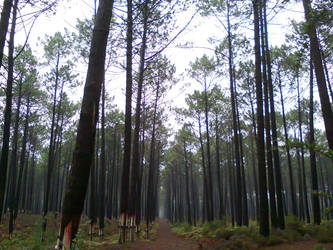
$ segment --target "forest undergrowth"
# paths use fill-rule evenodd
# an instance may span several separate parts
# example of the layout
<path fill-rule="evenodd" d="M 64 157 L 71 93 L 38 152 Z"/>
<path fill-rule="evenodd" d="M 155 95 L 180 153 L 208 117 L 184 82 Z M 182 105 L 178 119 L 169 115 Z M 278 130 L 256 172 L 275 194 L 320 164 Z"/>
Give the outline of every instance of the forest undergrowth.
<path fill-rule="evenodd" d="M 273 229 L 269 237 L 262 236 L 259 232 L 259 227 L 256 221 L 250 221 L 250 226 L 232 227 L 230 222 L 226 219 L 207 222 L 203 224 L 199 224 L 195 227 L 185 223 L 175 223 L 171 225 L 172 231 L 188 240 L 196 240 L 203 249 L 271 249 L 270 246 L 288 245 L 292 246 L 296 242 L 316 242 L 314 249 L 332 249 L 333 245 L 333 221 L 324 221 L 320 226 L 311 224 L 304 223 L 293 217 L 286 217 L 286 230 Z"/>
<path fill-rule="evenodd" d="M 9 250 L 7 249 L 16 250 L 37 250 L 54 249 L 56 243 L 59 225 L 60 223 L 60 216 L 56 216 L 53 212 L 48 215 L 48 221 L 46 233 L 46 240 L 41 243 L 42 223 L 42 219 L 40 215 L 34 215 L 22 214 L 18 216 L 12 240 L 8 240 L 8 218 L 4 216 L 4 223 L 0 224 L 0 250 Z M 119 237 L 118 226 L 118 220 L 112 220 L 105 218 L 104 236 L 101 240 L 98 235 L 98 226 L 95 227 L 93 239 L 90 241 L 89 230 L 89 225 L 90 221 L 85 217 L 83 217 L 80 226 L 78 234 L 74 243 L 72 249 L 82 250 L 89 249 L 109 249 L 114 246 L 116 248 L 118 244 Z M 135 235 L 136 240 L 152 241 L 156 239 L 156 234 L 158 226 L 158 223 L 154 223 L 149 232 L 149 238 L 146 239 L 145 227 L 142 224 L 140 233 Z"/>

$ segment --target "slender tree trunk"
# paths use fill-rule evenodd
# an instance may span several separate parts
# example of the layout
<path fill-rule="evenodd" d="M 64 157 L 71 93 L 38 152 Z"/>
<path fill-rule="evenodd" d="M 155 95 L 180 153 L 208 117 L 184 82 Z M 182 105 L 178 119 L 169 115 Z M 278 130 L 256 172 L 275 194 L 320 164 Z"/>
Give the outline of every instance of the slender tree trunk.
<path fill-rule="evenodd" d="M 268 179 L 269 197 L 270 211 L 270 215 L 272 227 L 277 228 L 278 226 L 277 216 L 276 209 L 276 198 L 274 174 L 272 152 L 270 125 L 270 117 L 268 89 L 268 83 L 266 67 L 265 47 L 265 43 L 264 36 L 265 38 L 263 18 L 264 20 L 263 11 L 264 7 L 265 9 L 265 4 L 261 4 L 260 17 L 261 42 L 262 60 L 263 79 L 264 91 L 265 120 L 266 142 L 266 153 L 267 159 Z"/>
<path fill-rule="evenodd" d="M 31 168 L 30 179 L 30 185 L 28 191 L 28 209 L 30 213 L 30 215 L 33 211 L 33 199 L 35 176 L 35 162 L 36 144 L 36 139 L 35 137 L 32 141 L 32 145 L 31 145 L 33 149 L 32 150 Z M 33 135 L 33 130 L 32 128 L 31 135 Z"/>
<path fill-rule="evenodd" d="M 260 233 L 265 236 L 269 236 L 269 224 L 267 188 L 266 176 L 265 159 L 265 153 L 264 130 L 263 107 L 262 89 L 261 68 L 260 52 L 259 19 L 258 9 L 259 7 L 259 0 L 254 0 L 253 4 L 254 10 L 254 26 L 255 48 L 255 71 L 256 87 L 257 109 L 257 122 L 258 126 L 257 139 L 257 156 L 258 160 L 259 180 L 260 204 Z"/>
<path fill-rule="evenodd" d="M 186 217 L 187 215 L 187 220 L 188 224 L 192 225 L 192 219 L 191 208 L 190 201 L 189 186 L 189 182 L 188 165 L 188 161 L 186 147 L 186 142 L 184 137 L 184 154 L 185 166 L 186 190 L 186 198 L 187 208 L 187 212 Z"/>
<path fill-rule="evenodd" d="M 236 116 L 235 97 L 234 90 L 233 67 L 233 59 L 231 34 L 231 30 L 229 10 L 230 6 L 229 5 L 229 1 L 227 1 L 227 12 L 228 34 L 228 51 L 229 71 L 230 89 L 231 97 L 232 115 L 232 119 L 234 135 L 234 146 L 235 150 L 236 168 L 236 177 L 237 183 L 236 187 L 235 208 L 237 225 L 240 226 L 242 225 L 242 192 L 241 185 L 242 187 L 241 180 L 241 166 L 239 152 L 239 144 L 237 124 Z"/>
<path fill-rule="evenodd" d="M 276 122 L 275 112 L 274 97 L 272 80 L 271 63 L 270 52 L 268 42 L 267 16 L 266 11 L 266 0 L 265 0 L 264 7 L 264 25 L 265 33 L 264 31 L 265 39 L 265 54 L 267 66 L 267 75 L 269 94 L 271 127 L 272 135 L 272 141 L 273 147 L 272 149 L 274 162 L 275 176 L 276 184 L 277 206 L 277 221 L 280 229 L 285 229 L 284 213 L 283 208 L 282 185 L 281 169 L 280 162 L 277 133 Z"/>
<path fill-rule="evenodd" d="M 253 134 L 251 129 L 250 141 L 251 149 L 252 167 L 252 171 L 254 182 L 255 189 L 255 193 L 256 197 L 255 198 L 256 204 L 255 211 L 256 219 L 259 220 L 259 197 L 258 184 L 257 177 L 256 164 L 255 151 L 253 139 L 257 137 L 256 132 L 256 126 L 254 110 L 253 103 L 253 99 L 250 88 L 249 80 L 247 82 L 247 84 L 249 92 L 249 96 L 251 108 L 251 114 L 253 130 Z M 249 75 L 248 74 L 248 79 L 249 79 Z"/>
<path fill-rule="evenodd" d="M 23 174 L 25 170 L 26 160 L 25 162 L 26 154 L 26 148 L 28 136 L 29 121 L 30 105 L 30 98 L 28 95 L 27 102 L 27 109 L 25 119 L 23 137 L 22 142 L 22 146 L 20 158 L 20 165 L 19 169 L 20 169 L 18 181 L 15 198 L 14 205 L 14 215 L 13 220 L 14 218 L 14 224 L 17 217 L 18 209 L 21 191 L 25 192 L 23 191 L 25 190 L 21 190 L 21 186 Z"/>
<path fill-rule="evenodd" d="M 140 170 L 140 174 L 137 188 L 139 196 L 136 201 L 136 218 L 137 232 L 141 231 L 140 230 L 140 225 L 142 214 L 142 204 L 145 204 L 140 200 L 146 196 L 144 194 L 143 196 L 142 187 L 142 183 L 144 171 L 144 167 L 145 147 L 145 112 L 143 112 L 142 123 L 142 131 L 141 148 L 140 167 L 139 172 Z M 144 95 L 143 106 L 143 110 L 145 110 L 145 97 Z"/>
<path fill-rule="evenodd" d="M 14 0 L 13 13 L 10 35 L 10 38 L 8 48 L 8 74 L 6 90 L 6 102 L 4 114 L 4 122 L 3 131 L 2 146 L 0 162 L 0 223 L 2 218 L 2 212 L 4 203 L 6 182 L 8 162 L 9 145 L 10 131 L 11 118 L 12 110 L 12 90 L 13 82 L 14 60 L 14 41 L 16 22 L 16 17 L 18 0 Z M 1 45 L 0 43 L 0 53 L 1 61 L 0 68 L 2 64 L 3 50 L 5 41 L 6 33 L 8 26 L 8 21 L 10 14 L 11 1 L 6 1 L 4 4 L 0 22 L 0 33 L 4 32 L 4 34 L 0 34 L 1 35 L 0 39 Z M 3 39 L 3 44 L 1 43 Z"/>
<path fill-rule="evenodd" d="M 216 159 L 217 177 L 218 186 L 219 202 L 219 210 L 218 217 L 221 221 L 224 213 L 223 197 L 222 190 L 221 176 L 220 169 L 220 151 L 219 142 L 218 123 L 218 115 L 216 112 L 215 117 L 215 136 L 216 154 Z"/>
<path fill-rule="evenodd" d="M 200 115 L 198 115 L 199 136 L 200 146 L 201 156 L 203 172 L 203 208 L 206 208 L 202 210 L 203 214 L 203 222 L 205 221 L 205 217 L 206 217 L 204 212 L 205 210 L 208 215 L 209 207 L 208 195 L 207 176 L 205 162 L 205 158 L 203 142 L 202 138 L 201 127 L 201 122 Z"/>
<path fill-rule="evenodd" d="M 196 216 L 197 210 L 195 202 L 195 192 L 194 188 L 193 171 L 193 161 L 191 153 L 190 155 L 190 163 L 191 179 L 191 193 L 192 199 L 193 215 L 193 224 L 196 228 L 197 225 L 196 220 L 197 222 L 197 218 Z"/>
<path fill-rule="evenodd" d="M 303 0 L 303 5 L 305 14 L 305 18 L 307 23 L 306 27 L 306 31 L 309 35 L 310 39 L 310 47 L 313 58 L 313 61 L 318 88 L 324 122 L 329 148 L 333 151 L 333 114 L 328 94 L 324 71 L 322 61 L 321 54 L 319 46 L 319 42 L 316 31 L 316 24 L 315 16 L 312 12 L 311 0 Z"/>
<path fill-rule="evenodd" d="M 245 175 L 243 155 L 243 140 L 242 142 L 243 137 L 242 136 L 240 123 L 238 106 L 238 102 L 237 98 L 238 94 L 237 93 L 236 82 L 234 82 L 235 98 L 235 104 L 237 119 L 237 127 L 239 135 L 240 156 L 241 167 L 242 187 L 242 219 L 243 225 L 249 226 L 247 225 L 249 224 L 248 213 L 247 195 L 246 182 Z M 235 69 L 234 72 L 235 74 Z"/>
<path fill-rule="evenodd" d="M 100 239 L 103 239 L 104 222 L 105 210 L 105 179 L 106 171 L 105 150 L 105 90 L 105 83 L 103 80 L 102 87 L 102 104 L 101 125 L 101 150 L 100 165 L 101 165 L 99 177 L 99 235 Z"/>
<path fill-rule="evenodd" d="M 300 98 L 299 83 L 299 79 L 297 76 L 297 81 L 298 101 L 298 108 L 299 128 L 299 137 L 301 145 L 301 154 L 302 172 L 303 192 L 304 196 L 305 212 L 306 217 L 307 219 L 307 223 L 310 223 L 310 219 L 308 203 L 307 187 L 306 182 L 305 169 L 304 154 L 302 126 L 302 120 L 301 109 Z"/>
<path fill-rule="evenodd" d="M 150 1 L 145 1 L 143 9 L 143 28 L 142 43 L 140 53 L 140 57 L 139 74 L 137 95 L 136 104 L 135 122 L 135 126 L 133 142 L 132 165 L 131 186 L 129 202 L 130 200 L 129 212 L 129 216 L 131 229 L 133 232 L 136 222 L 136 216 L 140 216 L 136 214 L 136 207 L 137 203 L 136 200 L 141 198 L 141 194 L 137 192 L 139 178 L 140 156 L 139 147 L 140 127 L 141 103 L 143 87 L 144 76 L 145 58 L 147 37 L 148 15 L 148 2 Z M 132 231 L 131 233 L 131 240 L 134 241 L 134 237 Z"/>
<path fill-rule="evenodd" d="M 25 213 L 26 211 L 27 202 L 28 186 L 28 172 L 29 162 L 31 150 L 31 144 L 28 150 L 27 155 L 27 156 L 25 160 L 25 165 L 23 175 L 22 193 L 22 201 L 20 206 L 22 213 Z"/>
<path fill-rule="evenodd" d="M 208 189 L 208 196 L 209 206 L 208 221 L 213 221 L 214 219 L 213 200 L 213 183 L 212 176 L 211 163 L 210 144 L 209 124 L 208 111 L 208 96 L 207 92 L 206 77 L 204 81 L 205 101 L 205 123 L 206 127 L 207 145 L 207 163 L 208 177 L 208 181 L 207 185 Z"/>
<path fill-rule="evenodd" d="M 305 217 L 304 210 L 304 196 L 302 180 L 301 169 L 301 162 L 300 153 L 298 148 L 297 146 L 296 151 L 298 170 L 298 175 L 299 193 L 299 216 L 302 221 L 304 221 Z M 294 131 L 294 137 L 296 140 L 296 131 Z"/>
<path fill-rule="evenodd" d="M 227 157 L 228 163 L 229 181 L 229 191 L 230 205 L 232 225 L 234 228 L 235 220 L 235 211 L 234 207 L 235 205 L 235 201 L 234 196 L 235 198 L 234 186 L 235 188 L 234 181 L 234 176 L 233 171 L 234 169 L 233 164 L 231 159 L 232 157 L 232 142 L 228 142 L 227 145 L 227 149 L 228 159 Z"/>
<path fill-rule="evenodd" d="M 3 53 L 5 45 L 6 37 L 8 29 L 10 16 L 12 6 L 14 2 L 13 0 L 4 0 L 3 6 L 1 14 L 0 25 L 0 69 L 2 65 Z"/>
<path fill-rule="evenodd" d="M 149 164 L 148 183 L 147 190 L 146 211 L 146 220 L 147 232 L 148 234 L 148 229 L 149 225 L 153 220 L 153 201 L 154 197 L 153 196 L 154 181 L 155 163 L 155 149 L 156 137 L 155 139 L 156 134 L 156 130 L 157 108 L 157 103 L 159 98 L 159 94 L 160 84 L 158 81 L 157 85 L 155 98 L 154 105 L 153 120 L 152 127 L 153 125 L 152 131 L 152 135 L 150 147 Z"/>
<path fill-rule="evenodd" d="M 71 172 L 67 184 L 64 200 L 58 245 L 60 248 L 62 239 L 67 250 L 71 247 L 72 241 L 75 237 L 78 229 L 87 189 L 90 171 L 91 162 L 93 157 L 97 118 L 98 116 L 98 107 L 100 96 L 102 83 L 104 80 L 104 72 L 106 48 L 113 6 L 113 0 L 100 0 L 96 18 L 96 21 L 92 37 L 88 69 L 79 123 L 75 148 L 73 154 Z"/>
<path fill-rule="evenodd" d="M 312 178 L 312 204 L 314 220 L 314 224 L 320 225 L 321 221 L 320 211 L 319 194 L 317 171 L 316 162 L 316 157 L 315 152 L 313 147 L 315 146 L 314 129 L 314 114 L 313 93 L 313 69 L 312 54 L 310 57 L 310 96 L 309 125 L 310 129 L 309 133 L 310 153 L 311 176 Z"/>
<path fill-rule="evenodd" d="M 122 173 L 121 184 L 120 223 L 121 230 L 120 234 L 119 243 L 125 243 L 125 228 L 129 223 L 128 219 L 129 201 L 129 183 L 130 173 L 131 151 L 131 114 L 132 92 L 132 50 L 133 34 L 132 0 L 127 0 L 127 36 L 126 40 L 127 44 L 126 58 L 127 62 L 126 69 L 126 96 L 125 119 L 125 134 L 124 157 Z"/>
<path fill-rule="evenodd" d="M 282 87 L 280 75 L 280 70 L 278 67 L 278 74 L 279 86 L 281 101 L 282 110 L 283 124 L 284 129 L 285 145 L 287 155 L 288 169 L 289 175 L 290 187 L 292 206 L 292 210 L 293 216 L 298 216 L 297 204 L 296 199 L 295 189 L 294 182 L 291 158 L 289 147 L 288 132 L 287 128 L 285 112 L 284 105 L 284 100 L 282 91 Z"/>
<path fill-rule="evenodd" d="M 15 119 L 14 131 L 13 140 L 13 145 L 12 149 L 10 166 L 11 168 L 11 173 L 9 177 L 9 181 L 11 178 L 11 181 L 9 187 L 9 210 L 10 214 L 9 223 L 9 238 L 11 239 L 14 228 L 14 220 L 15 200 L 17 177 L 17 160 L 18 142 L 18 138 L 20 118 L 20 112 L 22 96 L 22 83 L 23 85 L 22 78 L 21 78 L 18 84 L 19 89 L 17 105 L 17 109 Z M 15 15 L 17 10 L 17 6 L 16 2 L 14 8 L 14 10 Z M 14 40 L 14 35 L 12 38 L 12 33 L 11 34 L 11 39 L 13 38 Z"/>
<path fill-rule="evenodd" d="M 45 231 L 46 231 L 47 219 L 46 217 L 48 212 L 49 202 L 49 196 L 51 185 L 51 177 L 54 165 L 54 158 L 55 152 L 54 154 L 55 149 L 54 145 L 55 137 L 55 124 L 56 112 L 57 92 L 58 88 L 59 72 L 59 62 L 60 56 L 58 52 L 55 73 L 55 86 L 53 100 L 52 118 L 50 136 L 49 149 L 48 154 L 47 175 L 45 182 L 46 182 L 45 185 L 46 189 L 44 195 L 43 211 L 42 215 L 43 219 L 42 226 L 42 233 L 41 240 L 44 241 Z"/>

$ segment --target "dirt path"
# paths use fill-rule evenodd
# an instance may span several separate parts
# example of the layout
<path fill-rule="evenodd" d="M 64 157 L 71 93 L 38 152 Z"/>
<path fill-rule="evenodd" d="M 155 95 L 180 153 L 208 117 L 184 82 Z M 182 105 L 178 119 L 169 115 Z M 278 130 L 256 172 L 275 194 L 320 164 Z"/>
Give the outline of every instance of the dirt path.
<path fill-rule="evenodd" d="M 156 240 L 152 241 L 137 241 L 123 245 L 121 249 L 127 249 L 144 250 L 148 249 L 161 250 L 194 250 L 199 249 L 199 245 L 194 242 L 185 240 L 173 233 L 172 233 L 169 225 L 165 219 L 160 219 L 158 228 L 157 232 L 157 236 Z"/>

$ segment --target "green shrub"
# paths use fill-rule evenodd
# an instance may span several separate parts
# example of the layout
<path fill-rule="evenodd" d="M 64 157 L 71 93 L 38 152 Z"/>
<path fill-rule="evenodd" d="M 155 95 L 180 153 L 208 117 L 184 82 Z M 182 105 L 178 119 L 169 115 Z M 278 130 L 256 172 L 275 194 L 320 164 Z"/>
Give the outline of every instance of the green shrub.
<path fill-rule="evenodd" d="M 301 235 L 303 236 L 305 234 L 304 225 L 302 222 L 295 217 L 288 217 L 286 221 L 286 230 L 296 231 L 297 232 Z"/>
<path fill-rule="evenodd" d="M 188 224 L 186 224 L 182 227 L 184 228 L 184 232 L 188 232 L 192 231 L 192 225 Z"/>
<path fill-rule="evenodd" d="M 216 230 L 215 234 L 216 238 L 221 239 L 229 240 L 234 233 L 234 231 L 230 229 L 225 228 L 227 229 L 218 228 L 220 229 Z"/>
<path fill-rule="evenodd" d="M 271 235 L 267 240 L 266 242 L 267 246 L 271 246 L 279 244 L 284 242 L 283 238 L 281 236 L 275 235 Z"/>
<path fill-rule="evenodd" d="M 314 248 L 314 250 L 325 250 L 325 248 L 319 244 L 317 244 Z"/>

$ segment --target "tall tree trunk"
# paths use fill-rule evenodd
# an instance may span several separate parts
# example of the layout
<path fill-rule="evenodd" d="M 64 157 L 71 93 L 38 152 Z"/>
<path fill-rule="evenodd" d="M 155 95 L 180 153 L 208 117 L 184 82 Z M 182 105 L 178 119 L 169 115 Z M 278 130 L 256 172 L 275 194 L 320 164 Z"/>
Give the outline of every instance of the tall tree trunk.
<path fill-rule="evenodd" d="M 144 75 L 145 61 L 146 47 L 147 37 L 148 15 L 148 5 L 149 1 L 145 1 L 143 8 L 143 26 L 142 43 L 140 51 L 140 58 L 139 71 L 138 86 L 136 102 L 135 125 L 133 142 L 132 165 L 131 186 L 129 202 L 130 202 L 129 211 L 129 216 L 131 229 L 133 230 L 136 223 L 136 216 L 140 216 L 136 214 L 136 208 L 137 202 L 136 200 L 141 198 L 141 194 L 137 192 L 139 181 L 140 154 L 139 149 L 140 127 L 141 103 L 143 87 Z M 135 239 L 132 237 L 132 241 Z M 129 234 L 132 236 L 133 234 Z"/>
<path fill-rule="evenodd" d="M 258 0 L 254 0 L 253 4 L 254 10 L 254 28 L 255 50 L 255 72 L 256 88 L 257 110 L 257 122 L 258 126 L 257 139 L 257 156 L 258 160 L 259 180 L 260 204 L 260 233 L 265 236 L 269 236 L 269 224 L 267 188 L 266 176 L 265 157 L 264 127 L 263 110 L 262 86 L 261 71 L 260 47 L 259 22 L 259 13 L 258 15 L 259 2 Z"/>
<path fill-rule="evenodd" d="M 0 162 L 0 223 L 2 218 L 2 212 L 4 203 L 6 182 L 8 162 L 9 144 L 10 132 L 10 128 L 12 109 L 12 90 L 13 82 L 14 60 L 14 38 L 15 34 L 16 20 L 17 8 L 18 0 L 15 0 L 13 8 L 13 14 L 10 34 L 10 38 L 8 48 L 8 74 L 6 90 L 6 102 L 4 114 L 4 122 L 3 131 L 2 146 Z M 9 5 L 11 1 L 5 1 L 3 9 L 0 22 L 1 32 L 5 32 L 8 27 L 8 21 L 10 13 L 10 9 Z M 2 43 L 3 38 L 3 46 L 1 43 L 2 48 L 0 48 L 1 54 L 1 60 L 3 55 L 3 49 L 7 31 L 0 38 Z"/>
<path fill-rule="evenodd" d="M 203 144 L 201 128 L 201 121 L 199 113 L 198 116 L 198 121 L 199 133 L 200 149 L 201 153 L 201 157 L 203 172 L 203 210 L 202 208 L 203 216 L 203 222 L 204 222 L 206 217 L 205 214 L 205 210 L 208 215 L 209 207 L 208 194 L 207 177 L 205 161 L 204 147 Z"/>
<path fill-rule="evenodd" d="M 186 141 L 184 137 L 184 151 L 185 169 L 185 175 L 186 181 L 185 179 L 186 185 L 186 198 L 187 208 L 187 212 L 186 217 L 187 215 L 187 220 L 188 224 L 192 225 L 192 219 L 191 208 L 190 201 L 189 186 L 189 182 L 188 165 L 188 160 L 186 148 Z"/>
<path fill-rule="evenodd" d="M 148 232 L 148 228 L 149 224 L 153 221 L 154 214 L 153 207 L 153 198 L 154 200 L 153 193 L 154 183 L 155 161 L 155 156 L 156 130 L 157 108 L 157 104 L 159 97 L 160 82 L 157 83 L 154 105 L 154 107 L 152 129 L 152 136 L 150 145 L 149 164 L 148 183 L 147 190 L 146 211 L 146 218 L 147 234 Z"/>
<path fill-rule="evenodd" d="M 105 150 L 105 90 L 105 83 L 103 80 L 102 87 L 102 104 L 101 125 L 101 148 L 100 167 L 101 165 L 99 176 L 99 235 L 100 239 L 103 239 L 104 222 L 105 210 L 105 179 L 106 171 Z"/>
<path fill-rule="evenodd" d="M 301 167 L 301 159 L 300 154 L 298 146 L 296 149 L 297 163 L 298 176 L 299 194 L 299 216 L 302 221 L 304 221 L 305 217 L 304 210 L 304 196 L 302 180 Z M 296 141 L 296 131 L 294 131 L 294 137 Z"/>
<path fill-rule="evenodd" d="M 2 65 L 3 53 L 5 45 L 6 37 L 8 29 L 10 16 L 12 6 L 14 1 L 12 0 L 4 0 L 3 6 L 1 14 L 0 25 L 0 69 Z M 1 220 L 1 216 L 0 218 Z"/>
<path fill-rule="evenodd" d="M 228 53 L 229 71 L 230 89 L 231 97 L 232 115 L 232 119 L 234 135 L 234 146 L 235 150 L 236 168 L 236 181 L 237 179 L 235 202 L 236 200 L 235 207 L 237 225 L 240 226 L 242 225 L 242 191 L 241 186 L 242 188 L 241 179 L 241 166 L 239 152 L 239 144 L 237 124 L 236 116 L 235 97 L 234 90 L 233 67 L 233 59 L 231 33 L 230 16 L 229 11 L 230 7 L 229 4 L 229 0 L 227 2 L 227 12 L 228 34 Z"/>
<path fill-rule="evenodd" d="M 264 25 L 265 33 L 264 31 L 265 39 L 265 54 L 267 66 L 267 75 L 269 94 L 271 127 L 272 135 L 272 139 L 273 149 L 272 147 L 274 162 L 275 176 L 276 184 L 277 206 L 277 221 L 280 229 L 284 229 L 285 227 L 282 191 L 282 183 L 281 170 L 279 153 L 277 133 L 276 122 L 275 112 L 274 97 L 272 80 L 271 63 L 270 52 L 268 42 L 267 16 L 266 11 L 266 0 L 264 2 Z"/>
<path fill-rule="evenodd" d="M 325 77 L 319 45 L 319 42 L 316 31 L 316 26 L 317 24 L 312 10 L 311 1 L 309 0 L 303 0 L 303 5 L 305 14 L 305 18 L 307 23 L 306 27 L 306 31 L 309 35 L 310 39 L 310 48 L 312 53 L 315 72 L 318 87 L 321 106 L 324 122 L 329 148 L 333 151 L 333 114 L 328 94 L 326 82 Z"/>
<path fill-rule="evenodd" d="M 55 137 L 55 122 L 56 114 L 57 92 L 58 88 L 59 72 L 59 62 L 60 56 L 58 52 L 57 59 L 55 73 L 55 84 L 53 100 L 52 117 L 51 127 L 50 138 L 48 155 L 47 174 L 45 186 L 46 187 L 44 195 L 43 209 L 42 218 L 43 216 L 42 229 L 42 233 L 41 240 L 44 241 L 45 231 L 46 231 L 47 219 L 46 217 L 48 212 L 49 202 L 49 195 L 51 187 L 51 177 L 54 165 L 54 158 L 55 152 L 54 154 L 55 149 L 54 144 L 56 138 Z"/>
<path fill-rule="evenodd" d="M 127 44 L 126 58 L 127 62 L 126 67 L 126 97 L 125 118 L 125 122 L 124 157 L 122 173 L 121 184 L 120 222 L 121 230 L 120 234 L 119 243 L 125 243 L 125 227 L 130 222 L 128 222 L 129 196 L 129 183 L 130 173 L 131 151 L 131 114 L 132 92 L 132 58 L 133 26 L 133 17 L 132 0 L 127 0 L 127 36 L 126 40 Z"/>
<path fill-rule="evenodd" d="M 280 75 L 280 70 L 278 67 L 278 76 L 279 86 L 281 101 L 282 110 L 283 124 L 284 129 L 285 145 L 287 156 L 288 167 L 290 186 L 291 198 L 292 206 L 292 210 L 293 216 L 298 216 L 297 204 L 296 199 L 295 188 L 294 184 L 293 171 L 289 147 L 288 132 L 287 128 L 285 112 L 284 105 L 284 100 L 282 91 L 282 87 Z"/>
<path fill-rule="evenodd" d="M 310 223 L 310 219 L 308 203 L 307 187 L 306 182 L 305 169 L 304 154 L 302 126 L 302 119 L 300 99 L 299 80 L 298 76 L 297 78 L 297 82 L 298 100 L 298 108 L 299 128 L 299 138 L 301 146 L 301 154 L 302 172 L 303 192 L 304 195 L 305 213 L 307 219 L 307 223 Z"/>
<path fill-rule="evenodd" d="M 23 176 L 22 193 L 22 201 L 20 207 L 22 212 L 25 213 L 26 211 L 27 199 L 28 191 L 28 170 L 30 157 L 31 149 L 31 143 L 30 146 L 28 150 L 26 159 L 24 164 L 26 165 L 24 168 Z"/>
<path fill-rule="evenodd" d="M 249 224 L 248 213 L 247 195 L 246 182 L 245 175 L 243 155 L 243 143 L 242 139 L 243 139 L 242 135 L 241 130 L 239 115 L 238 102 L 237 98 L 238 94 L 237 93 L 236 82 L 234 82 L 235 98 L 235 104 L 237 119 L 237 127 L 239 135 L 240 156 L 241 167 L 242 187 L 242 219 L 243 225 L 249 226 L 247 225 Z M 235 71 L 234 69 L 234 73 L 235 75 Z"/>
<path fill-rule="evenodd" d="M 15 223 L 16 217 L 17 219 L 18 208 L 20 197 L 21 191 L 25 191 L 20 189 L 22 188 L 21 187 L 22 179 L 26 163 L 25 159 L 26 157 L 26 147 L 28 136 L 29 121 L 30 105 L 30 98 L 28 95 L 27 102 L 27 107 L 25 119 L 24 128 L 21 151 L 20 157 L 19 176 L 17 185 L 15 198 L 14 205 L 14 214 L 13 218 Z"/>
<path fill-rule="evenodd" d="M 204 82 L 205 102 L 205 123 L 206 127 L 207 145 L 207 160 L 208 180 L 208 184 L 207 182 L 208 190 L 208 198 L 207 196 L 209 203 L 209 213 L 207 213 L 208 217 L 208 221 L 213 221 L 214 219 L 213 200 L 213 183 L 212 176 L 211 163 L 210 144 L 209 124 L 208 111 L 208 96 L 207 91 L 206 76 Z"/>
<path fill-rule="evenodd" d="M 136 218 L 137 232 L 141 231 L 140 230 L 140 225 L 142 214 L 142 204 L 144 204 L 141 199 L 145 197 L 145 195 L 143 195 L 142 188 L 143 176 L 144 172 L 144 168 L 145 148 L 145 112 L 143 112 L 142 121 L 141 120 L 142 126 L 142 130 L 141 149 L 140 165 L 139 163 L 140 168 L 139 171 L 140 173 L 137 188 L 137 192 L 139 196 L 136 201 Z M 145 110 L 145 97 L 144 95 L 143 106 L 143 110 Z"/>
<path fill-rule="evenodd" d="M 216 154 L 216 159 L 217 177 L 218 186 L 219 204 L 219 211 L 218 216 L 219 220 L 222 220 L 222 217 L 224 213 L 223 197 L 222 190 L 221 176 L 220 165 L 220 151 L 219 142 L 218 123 L 218 115 L 216 112 L 215 117 L 215 136 Z"/>
<path fill-rule="evenodd" d="M 71 171 L 68 179 L 62 212 L 62 216 L 58 246 L 62 246 L 61 241 L 64 240 L 64 245 L 67 250 L 71 247 L 72 241 L 75 237 L 78 229 L 87 189 L 91 165 L 93 157 L 97 118 L 98 116 L 98 107 L 100 96 L 102 83 L 104 80 L 104 72 L 106 49 L 107 41 L 113 6 L 113 0 L 100 0 L 96 18 L 96 22 L 93 32 L 90 51 L 88 70 L 84 92 L 75 148 L 73 154 Z"/>
<path fill-rule="evenodd" d="M 195 191 L 194 187 L 193 172 L 193 161 L 191 153 L 190 155 L 190 163 L 191 179 L 191 195 L 193 211 L 193 224 L 196 228 L 197 223 L 196 220 L 197 222 L 197 218 L 196 216 L 197 212 L 197 208 L 195 202 Z"/>
<path fill-rule="evenodd" d="M 265 9 L 265 4 L 261 4 L 260 13 L 260 20 L 261 40 L 262 62 L 262 66 L 263 76 L 262 74 L 264 89 L 264 99 L 265 115 L 265 119 L 266 143 L 266 153 L 267 159 L 268 179 L 269 197 L 270 211 L 270 215 L 272 227 L 277 228 L 278 226 L 276 207 L 275 183 L 274 176 L 272 148 L 271 142 L 270 121 L 270 117 L 268 89 L 268 83 L 266 67 L 265 48 L 265 43 L 264 36 L 265 38 L 263 18 L 264 20 L 263 11 L 264 7 Z"/>
<path fill-rule="evenodd" d="M 256 219 L 259 220 L 259 197 L 258 184 L 257 177 L 255 151 L 253 139 L 257 137 L 256 132 L 256 126 L 254 110 L 253 104 L 253 100 L 252 93 L 250 89 L 249 78 L 249 74 L 247 83 L 249 94 L 250 103 L 251 107 L 251 116 L 252 120 L 253 134 L 251 129 L 250 140 L 251 150 L 252 168 L 252 172 L 254 181 L 255 191 L 255 196 L 256 194 L 255 200 L 256 204 L 255 211 Z"/>
<path fill-rule="evenodd" d="M 19 89 L 17 105 L 17 109 L 15 119 L 14 129 L 13 140 L 12 144 L 13 144 L 11 156 L 10 166 L 11 168 L 11 173 L 9 177 L 9 180 L 11 180 L 9 187 L 9 211 L 10 215 L 9 222 L 9 238 L 11 239 L 14 228 L 14 217 L 15 199 L 17 179 L 17 159 L 18 143 L 19 129 L 20 117 L 20 113 L 22 94 L 22 79 L 20 79 L 19 84 Z M 13 11 L 16 12 L 16 10 Z"/>
<path fill-rule="evenodd" d="M 309 124 L 310 129 L 309 133 L 310 153 L 311 176 L 312 180 L 312 204 L 314 220 L 314 224 L 320 225 L 321 221 L 320 211 L 319 194 L 317 171 L 316 162 L 316 157 L 314 149 L 315 144 L 314 133 L 314 114 L 313 93 L 313 70 L 312 53 L 309 54 L 311 54 L 310 59 L 310 91 Z"/>

